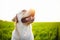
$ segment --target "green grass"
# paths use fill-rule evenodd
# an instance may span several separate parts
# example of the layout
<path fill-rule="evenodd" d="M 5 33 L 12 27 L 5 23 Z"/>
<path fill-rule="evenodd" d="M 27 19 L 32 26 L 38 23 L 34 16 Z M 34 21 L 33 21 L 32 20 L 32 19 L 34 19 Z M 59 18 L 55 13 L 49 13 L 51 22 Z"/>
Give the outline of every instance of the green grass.
<path fill-rule="evenodd" d="M 32 28 L 34 35 L 34 39 L 37 40 L 60 40 L 60 22 L 36 22 L 32 23 L 33 28 L 32 26 L 33 30 Z M 13 32 L 14 27 L 14 23 L 13 22 L 9 22 L 0 20 L 0 40 L 11 40 L 12 30 Z"/>
<path fill-rule="evenodd" d="M 11 37 L 12 31 L 14 28 L 13 22 L 9 22 L 0 20 L 0 40 L 11 40 Z"/>
<path fill-rule="evenodd" d="M 32 24 L 33 28 L 33 32 L 35 37 L 35 40 L 57 40 L 57 28 L 58 24 L 57 26 L 58 23 L 54 22 L 36 22 Z M 59 26 L 60 26 L 60 25 L 59 24 Z"/>

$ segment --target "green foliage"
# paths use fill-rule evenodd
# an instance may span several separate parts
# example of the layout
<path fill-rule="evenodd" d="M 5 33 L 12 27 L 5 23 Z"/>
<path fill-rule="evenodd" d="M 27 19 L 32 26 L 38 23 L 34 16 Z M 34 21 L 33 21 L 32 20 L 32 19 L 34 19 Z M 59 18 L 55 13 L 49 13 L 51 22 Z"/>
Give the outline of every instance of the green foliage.
<path fill-rule="evenodd" d="M 11 40 L 11 37 L 12 31 L 14 27 L 13 23 L 11 22 L 4 21 L 0 21 L 0 40 Z"/>
<path fill-rule="evenodd" d="M 32 22 L 33 30 L 32 28 L 33 31 L 35 40 L 55 40 L 59 39 L 60 40 L 60 22 L 34 22 L 33 24 Z M 0 40 L 11 40 L 12 30 L 13 32 L 14 27 L 14 23 L 12 22 L 4 21 L 0 20 Z"/>
<path fill-rule="evenodd" d="M 59 39 L 60 40 L 59 37 L 60 39 L 60 22 L 36 22 L 32 24 L 33 28 L 33 32 L 34 34 L 35 40 L 58 40 Z M 58 30 L 58 28 L 59 28 L 59 29 Z M 57 31 L 58 31 L 58 32 L 57 33 Z"/>

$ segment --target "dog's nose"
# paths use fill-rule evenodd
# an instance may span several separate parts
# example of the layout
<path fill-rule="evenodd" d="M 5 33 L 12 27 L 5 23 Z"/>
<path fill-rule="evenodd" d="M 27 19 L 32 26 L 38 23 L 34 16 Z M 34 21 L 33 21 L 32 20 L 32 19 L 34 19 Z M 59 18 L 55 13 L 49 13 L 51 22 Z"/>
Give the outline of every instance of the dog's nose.
<path fill-rule="evenodd" d="M 30 16 L 34 17 L 35 13 L 35 10 L 34 9 L 30 9 L 29 12 Z"/>

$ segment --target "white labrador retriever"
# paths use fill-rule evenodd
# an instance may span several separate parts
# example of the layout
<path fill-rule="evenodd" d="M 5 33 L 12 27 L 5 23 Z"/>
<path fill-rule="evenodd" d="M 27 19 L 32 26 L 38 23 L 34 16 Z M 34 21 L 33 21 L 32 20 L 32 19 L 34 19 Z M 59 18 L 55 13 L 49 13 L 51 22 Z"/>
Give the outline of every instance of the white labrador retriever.
<path fill-rule="evenodd" d="M 31 23 L 34 21 L 34 15 L 35 11 L 32 9 L 28 10 L 30 11 L 24 10 L 23 10 L 14 17 L 13 20 L 14 21 L 16 25 L 14 26 L 16 26 L 13 32 L 12 33 L 12 39 L 10 40 L 34 40 L 34 36 L 33 36 Z"/>

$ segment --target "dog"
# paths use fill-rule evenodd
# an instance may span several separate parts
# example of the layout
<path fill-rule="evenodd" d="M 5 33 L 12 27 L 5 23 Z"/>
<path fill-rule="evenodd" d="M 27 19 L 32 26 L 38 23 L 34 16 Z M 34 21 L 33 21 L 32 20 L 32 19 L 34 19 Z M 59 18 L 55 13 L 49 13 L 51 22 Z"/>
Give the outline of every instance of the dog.
<path fill-rule="evenodd" d="M 12 20 L 14 23 L 15 21 L 15 26 L 16 26 L 13 32 L 12 31 L 12 36 L 11 40 L 34 40 L 34 35 L 33 35 L 31 23 L 33 23 L 35 16 L 34 18 L 35 11 L 32 9 L 28 10 L 28 11 L 24 9 L 24 11 L 23 9 L 20 13 L 16 14 L 16 15 Z"/>

